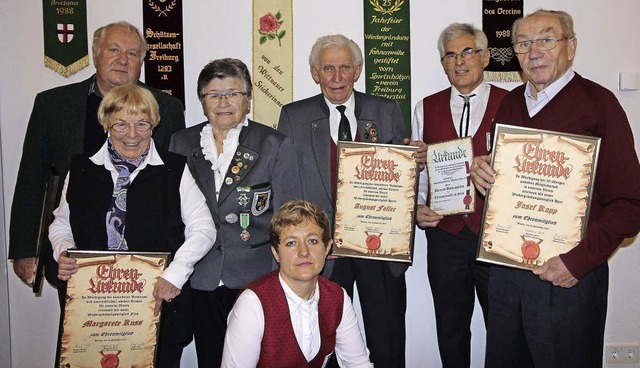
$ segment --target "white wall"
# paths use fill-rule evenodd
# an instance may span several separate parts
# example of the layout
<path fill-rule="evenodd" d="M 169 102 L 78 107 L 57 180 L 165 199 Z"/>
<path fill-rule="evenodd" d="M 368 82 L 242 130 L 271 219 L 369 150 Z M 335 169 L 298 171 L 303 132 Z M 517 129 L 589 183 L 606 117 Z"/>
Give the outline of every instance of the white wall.
<path fill-rule="evenodd" d="M 92 67 L 66 79 L 43 67 L 41 0 L 0 0 L 0 47 L 3 56 L 0 61 L 0 128 L 1 134 L 4 211 L 9 214 L 25 130 L 35 94 L 42 90 L 84 79 L 92 74 Z M 578 55 L 574 66 L 578 72 L 614 91 L 628 114 L 636 138 L 636 151 L 640 150 L 640 92 L 617 92 L 617 73 L 621 71 L 640 72 L 639 24 L 640 4 L 635 0 L 618 0 L 585 2 L 581 0 L 525 0 L 526 13 L 539 8 L 554 8 L 560 5 L 574 16 L 578 38 Z M 204 120 L 195 93 L 197 73 L 209 60 L 222 57 L 237 57 L 249 63 L 251 59 L 251 1 L 189 0 L 184 2 L 184 33 L 187 106 L 187 125 L 193 125 Z M 9 300 L 1 293 L 0 306 L 10 308 L 12 366 L 17 368 L 50 366 L 54 356 L 58 308 L 55 290 L 47 286 L 41 298 L 35 298 L 10 270 L 8 277 Z M 457 0 L 448 2 L 432 0 L 412 0 L 411 11 L 413 102 L 448 85 L 439 63 L 436 47 L 436 39 L 441 29 L 451 22 L 464 21 L 481 25 L 481 0 Z M 308 73 L 307 57 L 312 44 L 318 36 L 330 33 L 343 33 L 363 44 L 362 1 L 324 0 L 320 1 L 294 1 L 294 57 L 295 99 L 303 98 L 319 92 Z M 640 270 L 637 266 L 640 262 L 639 241 L 629 241 L 611 260 L 611 285 L 606 342 L 640 342 Z M 425 241 L 423 232 L 416 235 L 415 263 L 408 273 L 407 351 L 408 367 L 436 367 L 440 365 L 436 346 L 433 309 L 425 268 Z M 127 20 L 138 26 L 142 25 L 141 1 L 128 0 L 88 0 L 88 31 L 115 20 Z M 473 319 L 473 367 L 483 366 L 484 334 L 481 319 Z M 188 368 L 196 365 L 191 349 L 183 361 Z M 0 366 L 10 366 L 3 354 Z M 362 79 L 356 87 L 362 91 L 365 85 Z"/>

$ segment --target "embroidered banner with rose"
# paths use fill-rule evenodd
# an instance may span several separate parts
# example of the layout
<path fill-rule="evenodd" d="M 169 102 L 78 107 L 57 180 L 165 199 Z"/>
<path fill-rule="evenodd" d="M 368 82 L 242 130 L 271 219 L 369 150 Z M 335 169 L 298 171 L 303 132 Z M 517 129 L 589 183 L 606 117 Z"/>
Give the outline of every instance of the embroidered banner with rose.
<path fill-rule="evenodd" d="M 366 92 L 370 94 L 385 97 L 399 102 L 407 131 L 410 131 L 411 115 L 411 95 L 410 20 L 409 0 L 364 0 L 364 44 L 365 78 Z"/>
<path fill-rule="evenodd" d="M 252 47 L 253 52 L 252 61 L 253 99 L 253 120 L 272 127 L 276 128 L 282 106 L 293 100 L 293 23 L 292 0 L 253 0 Z"/>
<path fill-rule="evenodd" d="M 43 30 L 44 52 L 44 65 L 48 68 L 63 76 L 68 77 L 83 69 L 89 65 L 87 38 L 86 0 L 43 0 Z"/>

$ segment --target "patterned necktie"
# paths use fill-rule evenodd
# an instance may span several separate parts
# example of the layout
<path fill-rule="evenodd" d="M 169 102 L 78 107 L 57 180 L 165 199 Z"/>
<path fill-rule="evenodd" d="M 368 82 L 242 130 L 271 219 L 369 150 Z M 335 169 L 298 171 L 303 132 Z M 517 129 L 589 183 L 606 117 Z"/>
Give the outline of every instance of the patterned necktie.
<path fill-rule="evenodd" d="M 460 138 L 465 137 L 469 135 L 469 131 L 470 109 L 470 99 L 475 96 L 475 94 L 471 94 L 469 95 L 459 95 L 464 101 L 464 103 L 460 122 L 459 127 L 459 136 Z M 463 122 L 465 119 L 465 110 L 466 112 L 466 126 L 464 132 L 464 136 L 463 133 Z"/>
<path fill-rule="evenodd" d="M 351 130 L 349 121 L 344 112 L 346 108 L 343 104 L 335 107 L 340 112 L 341 116 L 338 132 L 338 140 L 343 141 L 352 141 Z"/>

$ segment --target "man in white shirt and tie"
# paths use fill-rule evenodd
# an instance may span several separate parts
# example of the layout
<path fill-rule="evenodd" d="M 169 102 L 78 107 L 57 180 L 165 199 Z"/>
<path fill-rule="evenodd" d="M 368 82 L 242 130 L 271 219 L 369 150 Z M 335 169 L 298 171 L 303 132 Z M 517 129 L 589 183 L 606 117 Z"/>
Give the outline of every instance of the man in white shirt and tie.
<path fill-rule="evenodd" d="M 470 367 L 470 325 L 475 302 L 475 289 L 486 320 L 487 298 L 488 266 L 475 260 L 484 200 L 477 195 L 475 203 L 475 212 L 471 214 L 442 216 L 426 206 L 428 177 L 426 169 L 421 172 L 417 217 L 417 224 L 425 229 L 427 240 L 427 270 L 434 302 L 439 349 L 443 367 Z M 484 82 L 483 71 L 488 64 L 490 56 L 487 38 L 483 32 L 470 24 L 453 23 L 443 30 L 437 42 L 442 66 L 452 86 L 425 98 L 416 105 L 412 122 L 412 139 L 431 144 L 468 136 L 472 137 L 474 155 L 486 155 L 489 151 L 493 117 L 507 91 Z"/>

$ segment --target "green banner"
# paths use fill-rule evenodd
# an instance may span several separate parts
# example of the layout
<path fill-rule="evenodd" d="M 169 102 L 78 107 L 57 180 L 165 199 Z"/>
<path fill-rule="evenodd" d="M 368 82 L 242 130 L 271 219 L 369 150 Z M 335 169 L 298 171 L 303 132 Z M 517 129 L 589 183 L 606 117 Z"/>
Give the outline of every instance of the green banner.
<path fill-rule="evenodd" d="M 366 88 L 366 92 L 370 94 L 384 97 L 398 101 L 402 112 L 406 129 L 410 132 L 411 116 L 411 96 L 410 19 L 409 0 L 364 0 L 364 33 L 365 41 L 364 45 Z"/>
<path fill-rule="evenodd" d="M 65 77 L 71 76 L 89 65 L 87 39 L 86 0 L 43 0 L 43 19 L 44 65 Z"/>

